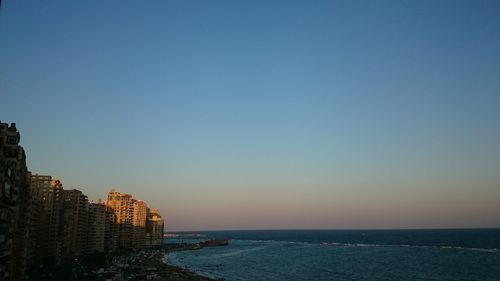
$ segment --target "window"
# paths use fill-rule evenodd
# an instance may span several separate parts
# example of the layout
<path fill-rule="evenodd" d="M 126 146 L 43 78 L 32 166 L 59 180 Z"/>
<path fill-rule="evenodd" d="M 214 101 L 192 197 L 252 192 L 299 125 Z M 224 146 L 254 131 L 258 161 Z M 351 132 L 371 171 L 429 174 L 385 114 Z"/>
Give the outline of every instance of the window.
<path fill-rule="evenodd" d="M 19 139 L 15 136 L 8 136 L 7 139 L 7 143 L 10 144 L 15 144 L 13 145 L 17 144 L 18 140 Z"/>
<path fill-rule="evenodd" d="M 11 185 L 7 182 L 5 182 L 4 188 L 5 192 L 8 196 L 9 197 L 10 197 L 11 189 Z"/>

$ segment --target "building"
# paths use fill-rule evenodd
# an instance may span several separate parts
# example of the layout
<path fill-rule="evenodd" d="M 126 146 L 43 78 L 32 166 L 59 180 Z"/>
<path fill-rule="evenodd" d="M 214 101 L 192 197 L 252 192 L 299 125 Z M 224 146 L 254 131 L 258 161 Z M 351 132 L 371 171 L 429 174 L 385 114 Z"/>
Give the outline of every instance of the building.
<path fill-rule="evenodd" d="M 26 163 L 26 156 L 23 148 L 19 145 L 20 139 L 20 134 L 17 129 L 15 123 L 9 125 L 5 123 L 0 123 L 0 280 L 19 280 L 25 270 L 28 251 L 26 244 L 29 232 L 29 213 L 26 204 L 29 204 L 29 188 L 28 175 Z"/>
<path fill-rule="evenodd" d="M 36 238 L 37 242 L 36 257 L 44 264 L 56 264 L 60 262 L 62 257 L 62 237 L 60 225 L 61 215 L 61 211 L 63 204 L 63 193 L 64 189 L 60 180 L 53 180 L 51 176 L 44 175 L 32 174 L 30 178 L 32 191 L 38 202 L 38 217 L 37 219 L 38 223 L 37 236 Z"/>
<path fill-rule="evenodd" d="M 148 206 L 144 201 L 140 200 L 134 200 L 133 207 L 133 219 L 132 223 L 133 227 L 133 247 L 137 249 L 144 248 L 146 240 L 146 227 L 147 217 L 149 210 Z"/>
<path fill-rule="evenodd" d="M 117 249 L 124 249 L 152 247 L 158 247 L 162 245 L 163 241 L 163 236 L 164 222 L 157 209 L 150 210 L 145 202 L 141 200 L 134 200 L 130 194 L 125 194 L 112 190 L 108 193 L 108 197 L 106 204 L 114 213 L 116 225 L 110 225 L 115 228 L 114 233 L 117 241 Z"/>
<path fill-rule="evenodd" d="M 147 227 L 146 231 L 147 235 L 146 247 L 159 247 L 163 244 L 164 222 L 158 210 L 159 209 L 151 209 L 148 215 Z"/>
<path fill-rule="evenodd" d="M 107 251 L 114 251 L 118 249 L 119 239 L 119 228 L 114 210 L 110 207 L 105 205 L 105 227 L 104 250 Z"/>
<path fill-rule="evenodd" d="M 88 216 L 88 207 L 89 203 L 87 197 L 79 190 L 74 189 L 70 190 L 62 190 L 62 203 L 60 223 L 59 229 L 61 230 L 60 237 L 59 237 L 62 244 L 61 250 L 63 259 L 71 259 L 82 255 L 87 252 L 87 240 Z"/>
<path fill-rule="evenodd" d="M 27 175 L 27 179 L 26 179 L 29 184 L 29 188 L 26 189 L 25 194 L 25 222 L 24 224 L 26 237 L 25 244 L 26 249 L 27 247 L 26 258 L 26 270 L 33 266 L 40 264 L 41 260 L 39 257 L 37 250 L 38 248 L 37 238 L 39 235 L 39 203 L 34 190 L 31 186 L 31 172 L 28 172 Z"/>
<path fill-rule="evenodd" d="M 106 227 L 107 219 L 107 206 L 106 206 L 100 202 L 98 203 L 89 203 L 88 217 L 87 240 L 87 244 L 88 248 L 87 251 L 88 253 L 101 252 L 105 252 Z M 109 222 L 114 224 L 114 221 Z"/>
<path fill-rule="evenodd" d="M 63 261 L 95 252 L 148 248 L 162 245 L 164 223 L 157 209 L 150 210 L 144 201 L 133 199 L 131 195 L 113 191 L 109 192 L 105 203 L 89 203 L 87 196 L 77 189 L 65 190 L 61 182 L 48 175 L 39 175 L 28 172 L 25 152 L 19 144 L 21 136 L 14 123 L 9 125 L 0 122 L 0 281 L 25 280 L 25 272 L 37 273 L 44 272 L 48 266 L 59 264 Z"/>
<path fill-rule="evenodd" d="M 111 190 L 108 194 L 106 205 L 112 209 L 115 214 L 116 222 L 117 226 L 114 231 L 118 239 L 118 248 L 123 249 L 129 249 L 133 248 L 133 229 L 132 225 L 133 221 L 133 199 L 131 195 L 118 192 Z"/>
<path fill-rule="evenodd" d="M 114 251 L 118 249 L 119 229 L 116 222 L 116 217 L 113 209 L 103 203 L 99 199 L 99 203 L 90 203 L 89 205 L 87 231 L 87 253 L 91 254 L 95 252 Z"/>

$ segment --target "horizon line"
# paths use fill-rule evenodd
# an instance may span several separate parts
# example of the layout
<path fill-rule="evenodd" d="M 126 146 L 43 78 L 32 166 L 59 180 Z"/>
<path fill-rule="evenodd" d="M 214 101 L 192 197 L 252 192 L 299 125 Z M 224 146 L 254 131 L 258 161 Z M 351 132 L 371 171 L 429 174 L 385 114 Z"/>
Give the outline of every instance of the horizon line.
<path fill-rule="evenodd" d="M 303 230 L 312 231 L 326 231 L 330 230 L 349 231 L 367 231 L 402 230 L 493 230 L 500 229 L 500 226 L 496 226 L 494 227 L 421 227 L 399 228 L 290 228 L 268 229 L 263 228 L 249 229 L 219 229 L 197 230 L 165 230 L 165 234 L 171 233 L 175 233 L 184 232 L 184 233 L 191 232 L 206 232 L 229 231 L 305 231 Z"/>

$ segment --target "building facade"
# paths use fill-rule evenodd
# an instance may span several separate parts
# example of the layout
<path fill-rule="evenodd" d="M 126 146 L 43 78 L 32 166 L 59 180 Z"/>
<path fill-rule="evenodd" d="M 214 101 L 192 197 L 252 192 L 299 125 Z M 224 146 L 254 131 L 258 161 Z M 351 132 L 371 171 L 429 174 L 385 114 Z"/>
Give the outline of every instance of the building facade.
<path fill-rule="evenodd" d="M 151 209 L 148 216 L 147 227 L 147 236 L 146 247 L 160 247 L 163 243 L 164 221 L 160 214 L 158 209 Z"/>
<path fill-rule="evenodd" d="M 114 230 L 117 237 L 118 243 L 118 248 L 123 249 L 129 249 L 133 248 L 133 229 L 132 225 L 133 221 L 133 199 L 131 195 L 118 192 L 111 190 L 108 194 L 106 205 L 114 211 L 117 225 Z"/>
<path fill-rule="evenodd" d="M 118 249 L 119 245 L 119 228 L 114 210 L 110 207 L 104 204 L 105 208 L 105 228 L 104 251 L 114 251 Z"/>
<path fill-rule="evenodd" d="M 74 189 L 72 190 L 63 190 L 62 195 L 62 203 L 60 227 L 62 233 L 60 238 L 62 243 L 62 258 L 67 260 L 76 257 L 80 256 L 88 252 L 87 234 L 88 226 L 88 211 L 89 203 L 87 197 L 79 190 Z"/>
<path fill-rule="evenodd" d="M 106 205 L 113 210 L 116 220 L 115 233 L 119 242 L 117 248 L 124 249 L 136 248 L 134 249 L 145 248 L 158 247 L 162 245 L 163 241 L 164 222 L 158 210 L 154 209 L 150 210 L 146 203 L 141 200 L 134 200 L 130 194 L 126 194 L 111 190 L 108 194 L 108 199 Z"/>
<path fill-rule="evenodd" d="M 105 252 L 106 228 L 106 212 L 107 206 L 101 203 L 90 203 L 88 213 L 88 220 L 87 237 L 88 253 L 101 252 Z M 113 221 L 108 223 L 114 223 Z"/>
<path fill-rule="evenodd" d="M 28 254 L 28 250 L 26 243 L 29 238 L 29 215 L 27 205 L 29 202 L 29 186 L 25 152 L 23 148 L 19 145 L 20 139 L 20 134 L 17 129 L 15 123 L 9 125 L 5 123 L 0 122 L 0 280 L 19 280 L 25 271 Z"/>
<path fill-rule="evenodd" d="M 143 248 L 145 244 L 146 240 L 146 225 L 149 209 L 147 205 L 144 201 L 140 200 L 134 200 L 133 207 L 133 223 L 132 221 L 133 229 L 133 247 L 137 249 L 139 248 Z"/>
<path fill-rule="evenodd" d="M 44 264 L 56 264 L 60 262 L 62 258 L 62 250 L 63 244 L 60 224 L 61 222 L 61 212 L 63 205 L 63 193 L 64 189 L 60 180 L 53 180 L 51 176 L 34 174 L 30 177 L 32 193 L 37 197 L 38 207 L 38 217 L 37 219 L 38 223 L 36 256 Z"/>

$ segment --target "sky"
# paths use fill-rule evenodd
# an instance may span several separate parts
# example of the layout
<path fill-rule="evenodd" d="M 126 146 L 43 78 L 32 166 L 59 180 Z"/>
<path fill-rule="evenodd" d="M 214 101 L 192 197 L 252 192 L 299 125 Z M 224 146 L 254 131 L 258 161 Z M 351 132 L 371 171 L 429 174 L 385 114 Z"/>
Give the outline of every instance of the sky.
<path fill-rule="evenodd" d="M 61 179 L 65 188 L 79 188 L 93 200 L 104 198 L 111 188 L 128 193 L 159 209 L 166 221 L 166 230 L 262 229 L 429 228 L 500 227 L 500 1 L 275 1 L 4 1 L 0 10 L 0 121 L 17 123 L 30 171 Z"/>

